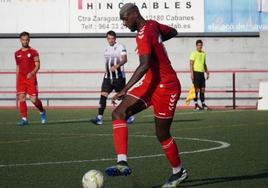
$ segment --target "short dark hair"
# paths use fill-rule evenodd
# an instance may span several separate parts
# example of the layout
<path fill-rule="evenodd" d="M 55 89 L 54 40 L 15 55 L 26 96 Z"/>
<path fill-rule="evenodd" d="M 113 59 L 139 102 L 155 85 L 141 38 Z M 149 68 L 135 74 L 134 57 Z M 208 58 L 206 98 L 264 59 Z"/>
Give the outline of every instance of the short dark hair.
<path fill-rule="evenodd" d="M 196 45 L 201 44 L 203 44 L 203 41 L 199 39 L 199 40 L 196 41 Z"/>
<path fill-rule="evenodd" d="M 106 33 L 106 37 L 109 35 L 114 36 L 116 39 L 116 33 L 113 31 L 111 30 Z"/>
<path fill-rule="evenodd" d="M 23 32 L 19 34 L 19 38 L 23 37 L 21 36 L 26 36 L 30 37 L 30 33 L 25 31 L 23 31 Z"/>
<path fill-rule="evenodd" d="M 133 3 L 127 3 L 122 6 L 124 7 L 121 7 L 119 15 L 121 20 L 122 18 L 123 20 L 124 16 L 125 16 L 133 11 L 135 11 L 139 12 L 139 10 L 137 6 Z"/>

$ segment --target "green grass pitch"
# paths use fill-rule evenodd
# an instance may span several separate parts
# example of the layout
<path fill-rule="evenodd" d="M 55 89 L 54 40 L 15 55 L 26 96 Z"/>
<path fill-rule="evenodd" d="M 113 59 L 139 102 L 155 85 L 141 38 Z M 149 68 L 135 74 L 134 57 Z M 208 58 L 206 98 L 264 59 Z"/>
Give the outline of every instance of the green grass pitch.
<path fill-rule="evenodd" d="M 82 175 L 92 168 L 104 172 L 105 168 L 115 163 L 115 155 L 113 145 L 110 111 L 106 110 L 104 125 L 96 127 L 88 122 L 89 118 L 95 116 L 96 110 L 52 110 L 48 111 L 48 122 L 46 126 L 42 126 L 39 121 L 39 113 L 35 110 L 29 110 L 29 125 L 25 127 L 18 127 L 16 123 L 20 115 L 17 110 L 0 110 L 0 188 L 81 188 Z M 268 111 L 218 111 L 198 112 L 177 110 L 172 127 L 172 133 L 180 149 L 183 166 L 189 171 L 189 177 L 186 182 L 181 184 L 180 187 L 213 188 L 268 188 Z M 105 177 L 105 188 L 157 188 L 166 181 L 171 172 L 169 165 L 157 140 L 154 136 L 154 120 L 150 109 L 137 115 L 135 123 L 129 126 L 129 164 L 133 170 L 133 174 L 128 177 Z"/>

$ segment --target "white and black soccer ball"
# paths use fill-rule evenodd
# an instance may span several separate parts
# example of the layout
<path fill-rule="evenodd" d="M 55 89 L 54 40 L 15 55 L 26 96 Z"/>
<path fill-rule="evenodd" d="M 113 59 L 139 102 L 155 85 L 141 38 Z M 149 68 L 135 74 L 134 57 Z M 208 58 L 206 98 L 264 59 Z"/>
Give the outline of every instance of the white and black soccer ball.
<path fill-rule="evenodd" d="M 104 186 L 104 177 L 102 173 L 103 172 L 101 172 L 97 170 L 91 170 L 84 174 L 84 175 L 82 179 L 82 182 L 83 188 L 103 188 Z"/>

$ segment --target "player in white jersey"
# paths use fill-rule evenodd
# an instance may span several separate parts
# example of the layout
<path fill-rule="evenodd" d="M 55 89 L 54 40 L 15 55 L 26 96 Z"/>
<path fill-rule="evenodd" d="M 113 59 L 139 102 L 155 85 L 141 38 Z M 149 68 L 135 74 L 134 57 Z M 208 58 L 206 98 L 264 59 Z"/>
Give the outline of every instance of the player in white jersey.
<path fill-rule="evenodd" d="M 90 120 L 93 124 L 99 125 L 103 124 L 103 116 L 106 105 L 108 95 L 113 91 L 118 92 L 122 90 L 126 83 L 126 81 L 124 69 L 124 65 L 127 61 L 127 52 L 126 47 L 122 44 L 116 42 L 116 33 L 113 31 L 108 31 L 106 35 L 107 40 L 109 45 L 105 48 L 104 53 L 105 65 L 105 69 L 106 71 L 103 80 L 101 88 L 101 97 L 100 95 L 98 114 L 96 117 Z M 129 124 L 133 123 L 134 119 L 134 117 L 132 116 L 128 118 L 127 123 Z"/>

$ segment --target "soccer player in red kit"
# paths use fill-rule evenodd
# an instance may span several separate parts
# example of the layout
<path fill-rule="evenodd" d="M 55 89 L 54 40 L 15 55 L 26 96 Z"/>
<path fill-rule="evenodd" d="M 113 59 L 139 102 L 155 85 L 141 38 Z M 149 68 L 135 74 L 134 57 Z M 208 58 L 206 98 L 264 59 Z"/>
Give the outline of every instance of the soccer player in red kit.
<path fill-rule="evenodd" d="M 130 116 L 135 114 L 147 108 L 152 105 L 154 111 L 156 135 L 164 151 L 172 169 L 172 175 L 162 187 L 166 188 L 175 187 L 180 183 L 187 178 L 187 171 L 182 168 L 179 153 L 175 141 L 170 134 L 170 130 L 177 102 L 180 96 L 181 91 L 181 87 L 175 71 L 172 67 L 164 46 L 163 42 L 168 40 L 177 35 L 177 31 L 169 26 L 163 25 L 153 20 L 145 20 L 141 15 L 136 5 L 131 3 L 127 3 L 120 9 L 120 18 L 123 22 L 123 25 L 127 27 L 133 32 L 137 30 L 136 40 L 137 46 L 137 52 L 139 56 L 140 63 L 125 87 L 112 98 L 114 102 L 119 99 L 123 100 L 114 110 L 112 114 L 113 124 L 113 132 L 114 144 L 117 156 L 117 164 L 113 166 L 106 168 L 107 175 L 112 176 L 131 175 L 131 169 L 128 165 L 127 160 L 127 146 L 128 132 L 126 124 L 126 119 Z M 138 84 L 133 87 L 139 80 L 141 80 Z"/>
<path fill-rule="evenodd" d="M 33 103 L 40 112 L 41 123 L 44 124 L 46 123 L 46 112 L 43 107 L 42 103 L 38 97 L 37 83 L 37 79 L 36 75 L 40 67 L 39 55 L 37 51 L 29 46 L 30 38 L 30 34 L 27 32 L 23 32 L 19 35 L 22 48 L 15 52 L 16 68 L 16 84 L 17 94 L 19 102 L 19 106 L 21 115 L 21 119 L 18 123 L 18 125 L 23 126 L 28 124 L 27 115 L 26 95 L 28 94 L 32 103 Z"/>

